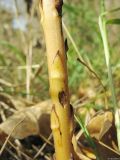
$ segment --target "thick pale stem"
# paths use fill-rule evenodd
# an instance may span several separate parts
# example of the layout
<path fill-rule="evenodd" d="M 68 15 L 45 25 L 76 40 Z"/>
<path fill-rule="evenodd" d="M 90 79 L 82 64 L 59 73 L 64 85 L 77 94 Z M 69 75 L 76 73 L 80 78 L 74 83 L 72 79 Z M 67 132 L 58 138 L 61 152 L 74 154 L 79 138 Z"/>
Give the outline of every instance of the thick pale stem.
<path fill-rule="evenodd" d="M 53 133 L 55 147 L 56 157 L 57 160 L 70 160 L 72 147 L 71 139 L 72 137 L 72 110 L 70 107 L 69 98 L 68 83 L 67 74 L 66 57 L 65 48 L 62 30 L 62 24 L 61 20 L 62 6 L 63 1 L 61 0 L 41 0 L 40 2 L 41 22 L 43 26 L 45 37 L 47 51 L 48 69 L 49 73 L 50 91 L 51 96 L 53 104 L 51 115 L 51 126 Z"/>

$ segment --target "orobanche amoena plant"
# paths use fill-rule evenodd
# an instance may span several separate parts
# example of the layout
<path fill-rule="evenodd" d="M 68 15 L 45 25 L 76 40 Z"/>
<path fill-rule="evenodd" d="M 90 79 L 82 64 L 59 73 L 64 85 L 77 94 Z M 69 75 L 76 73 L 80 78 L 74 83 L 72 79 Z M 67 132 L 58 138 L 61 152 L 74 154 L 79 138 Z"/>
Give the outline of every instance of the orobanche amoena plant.
<path fill-rule="evenodd" d="M 68 160 L 72 159 L 73 156 L 72 151 L 72 143 L 73 121 L 73 115 L 72 108 L 70 104 L 69 95 L 68 84 L 67 67 L 66 50 L 62 29 L 62 10 L 63 0 L 40 0 L 39 6 L 41 15 L 41 21 L 43 28 L 44 32 L 47 51 L 48 70 L 49 74 L 50 92 L 51 97 L 53 105 L 52 107 L 51 116 L 51 127 L 53 134 L 55 149 L 55 156 L 56 160 Z"/>

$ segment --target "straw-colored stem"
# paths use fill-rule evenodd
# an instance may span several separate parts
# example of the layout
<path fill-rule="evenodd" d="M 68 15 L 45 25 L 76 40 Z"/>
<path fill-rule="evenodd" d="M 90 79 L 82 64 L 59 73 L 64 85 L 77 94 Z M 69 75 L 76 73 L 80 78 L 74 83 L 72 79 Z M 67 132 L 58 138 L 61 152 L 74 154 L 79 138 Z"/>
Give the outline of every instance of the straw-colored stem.
<path fill-rule="evenodd" d="M 72 148 L 71 137 L 72 139 L 72 111 L 70 108 L 69 98 L 68 83 L 67 73 L 66 58 L 65 47 L 62 30 L 61 14 L 62 10 L 62 5 L 63 1 L 61 0 L 41 0 L 40 3 L 41 22 L 42 24 L 45 36 L 46 46 L 47 50 L 47 54 L 48 68 L 49 74 L 50 92 L 53 104 L 51 115 L 51 128 L 53 133 L 55 148 L 55 152 L 56 160 L 70 160 L 71 156 Z"/>

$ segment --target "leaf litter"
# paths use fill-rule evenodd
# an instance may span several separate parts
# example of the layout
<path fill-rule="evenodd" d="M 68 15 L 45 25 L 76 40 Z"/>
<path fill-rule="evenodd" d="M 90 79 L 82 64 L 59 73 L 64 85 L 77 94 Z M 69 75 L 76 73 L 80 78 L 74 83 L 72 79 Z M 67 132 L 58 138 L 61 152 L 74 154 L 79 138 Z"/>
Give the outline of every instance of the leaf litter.
<path fill-rule="evenodd" d="M 9 96 L 6 94 L 1 94 L 0 97 L 0 102 L 2 102 L 0 106 L 2 108 L 4 108 L 2 114 L 6 117 L 4 121 L 3 122 L 1 117 L 0 130 L 0 145 L 2 146 L 0 152 L 2 154 L 7 146 L 11 144 L 15 149 L 16 145 L 15 143 L 14 145 L 15 140 L 22 141 L 20 140 L 26 139 L 31 136 L 36 136 L 43 135 L 44 142 L 43 149 L 37 149 L 37 153 L 29 157 L 34 157 L 35 160 L 38 156 L 43 154 L 44 155 L 43 151 L 45 147 L 50 144 L 49 143 L 53 137 L 49 138 L 47 137 L 49 137 L 51 133 L 50 124 L 50 117 L 51 107 L 52 105 L 50 100 L 43 101 L 39 103 L 35 104 L 27 101 L 23 99 L 16 99 L 11 96 Z M 86 127 L 88 131 L 90 136 L 94 143 L 97 149 L 98 154 L 101 156 L 100 159 L 107 159 L 110 157 L 114 157 L 119 158 L 120 154 L 118 150 L 116 132 L 114 118 L 112 111 L 106 111 L 102 110 L 97 112 L 93 109 L 85 109 L 80 103 L 80 107 L 78 107 L 77 111 L 74 109 L 78 116 L 80 116 L 84 119 Z M 88 141 L 87 141 L 83 130 L 79 129 L 78 131 L 74 133 L 73 140 L 74 151 L 73 151 L 76 156 L 76 159 L 87 160 L 92 160 L 96 159 L 96 154 L 95 154 L 93 149 L 90 145 Z M 3 102 L 7 107 L 2 107 Z M 20 150 L 20 153 L 24 154 L 24 151 Z M 9 111 L 4 113 L 4 110 L 8 110 Z M 7 113 L 11 112 L 11 114 Z M 34 144 L 33 147 L 35 148 Z M 24 148 L 23 145 L 22 148 Z M 48 138 L 48 143 L 47 141 Z"/>

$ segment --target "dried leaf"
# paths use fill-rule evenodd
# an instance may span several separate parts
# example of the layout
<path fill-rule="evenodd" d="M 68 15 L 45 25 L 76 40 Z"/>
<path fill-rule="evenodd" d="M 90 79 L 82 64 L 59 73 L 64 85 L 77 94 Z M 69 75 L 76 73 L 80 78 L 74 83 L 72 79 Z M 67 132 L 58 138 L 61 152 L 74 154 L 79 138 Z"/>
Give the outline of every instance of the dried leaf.
<path fill-rule="evenodd" d="M 76 154 L 77 158 L 77 160 L 79 159 L 80 160 L 91 160 L 91 159 L 84 155 L 82 152 L 80 147 L 78 147 L 77 143 L 76 138 L 77 137 L 73 136 L 72 141 L 73 146 L 75 154 Z"/>
<path fill-rule="evenodd" d="M 25 99 L 19 98 L 21 99 L 16 98 L 18 99 L 12 97 L 12 96 L 9 95 L 4 93 L 0 93 L 0 102 L 2 102 L 9 106 L 9 108 L 14 108 L 14 109 L 19 111 L 20 110 L 26 109 L 25 108 L 33 105 L 33 103 Z"/>
<path fill-rule="evenodd" d="M 103 143 L 98 141 L 94 141 L 98 152 L 100 153 L 98 154 L 102 157 L 99 157 L 104 160 L 110 159 L 108 158 L 116 159 L 120 158 L 120 153 L 116 151 L 107 145 Z"/>
<path fill-rule="evenodd" d="M 120 155 L 115 149 L 117 142 L 116 131 L 114 123 L 113 113 L 109 111 L 104 112 L 102 111 L 103 112 L 98 112 L 89 122 L 87 126 L 88 131 L 93 140 L 96 147 L 97 152 L 100 157 L 100 159 L 107 159 L 111 157 L 116 158 L 120 157 Z M 83 133 L 82 132 L 79 134 L 77 135 L 78 142 L 80 150 L 88 157 L 92 158 L 92 159 L 96 158 L 93 156 L 95 156 L 94 152 L 91 150 L 91 146 L 90 146 L 89 142 L 87 142 L 85 137 Z M 79 139 L 78 136 L 78 135 L 79 135 Z"/>
<path fill-rule="evenodd" d="M 40 133 L 48 136 L 50 132 L 50 127 L 49 122 L 50 124 L 49 115 L 51 108 L 50 101 L 46 101 L 41 103 L 40 103 L 36 105 L 25 109 L 21 111 L 18 111 L 7 119 L 6 121 L 1 124 L 0 125 L 0 137 L 4 134 L 5 134 L 9 135 L 13 129 L 16 125 L 18 123 L 23 119 L 24 119 L 15 129 L 13 133 L 10 135 L 14 138 L 22 139 L 28 136 L 32 135 L 36 135 Z M 44 131 L 44 133 L 41 132 Z M 42 126 L 40 125 L 43 124 Z"/>
<path fill-rule="evenodd" d="M 113 116 L 112 112 L 108 111 L 106 112 L 98 112 L 90 121 L 87 126 L 87 128 L 91 136 L 92 137 L 93 137 L 99 140 L 103 137 L 106 132 L 111 128 L 113 121 Z"/>

